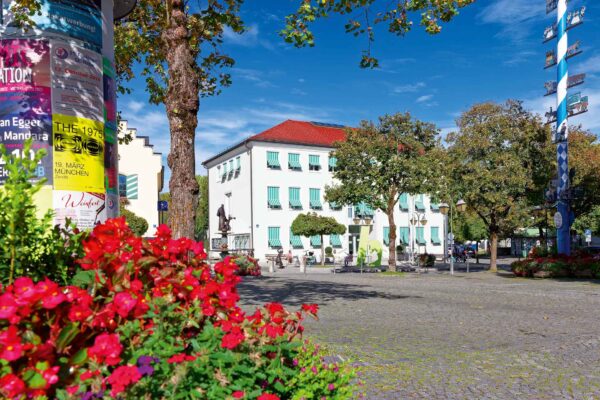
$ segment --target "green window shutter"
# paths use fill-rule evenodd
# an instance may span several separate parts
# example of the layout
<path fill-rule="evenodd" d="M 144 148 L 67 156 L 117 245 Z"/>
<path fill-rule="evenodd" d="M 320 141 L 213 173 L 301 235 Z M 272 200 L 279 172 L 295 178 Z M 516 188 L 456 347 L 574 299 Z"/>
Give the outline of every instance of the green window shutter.
<path fill-rule="evenodd" d="M 331 235 L 330 236 L 330 245 L 333 247 L 339 248 L 343 246 L 342 245 L 341 239 L 339 234 L 333 234 Z"/>
<path fill-rule="evenodd" d="M 316 188 L 311 188 L 310 191 L 310 207 L 313 209 L 322 209 L 321 198 L 320 193 L 320 189 Z"/>
<path fill-rule="evenodd" d="M 419 245 L 426 245 L 425 236 L 425 228 L 423 227 L 417 227 L 416 230 L 416 243 Z"/>
<path fill-rule="evenodd" d="M 227 163 L 224 163 L 222 167 L 222 177 L 225 178 L 228 174 L 228 172 Z"/>
<path fill-rule="evenodd" d="M 408 211 L 409 209 L 409 197 L 408 193 L 402 193 L 399 200 L 400 208 L 401 211 Z"/>
<path fill-rule="evenodd" d="M 408 245 L 409 243 L 410 230 L 409 227 L 401 227 L 399 228 L 400 238 L 400 242 L 404 245 Z"/>
<path fill-rule="evenodd" d="M 279 187 L 268 187 L 268 206 L 271 208 L 281 208 L 281 204 L 279 198 Z"/>
<path fill-rule="evenodd" d="M 290 244 L 293 248 L 298 249 L 299 249 L 303 248 L 303 244 L 300 236 L 293 234 L 293 233 L 290 227 Z"/>
<path fill-rule="evenodd" d="M 384 227 L 383 230 L 383 241 L 386 246 L 388 246 L 390 242 L 389 234 L 390 232 L 390 228 L 388 227 Z"/>
<path fill-rule="evenodd" d="M 280 153 L 276 152 L 268 151 L 267 154 L 267 166 L 270 168 L 280 168 L 280 165 L 278 155 Z"/>
<path fill-rule="evenodd" d="M 320 156 L 318 155 L 309 155 L 309 165 L 314 167 L 316 166 L 320 166 Z"/>
<path fill-rule="evenodd" d="M 274 248 L 281 248 L 280 233 L 280 228 L 278 227 L 269 227 L 268 229 L 268 233 L 269 247 Z"/>
<path fill-rule="evenodd" d="M 439 237 L 439 227 L 431 227 L 431 240 L 432 244 L 437 245 L 441 245 L 441 241 Z"/>
<path fill-rule="evenodd" d="M 236 172 L 240 172 L 241 168 L 241 159 L 240 157 L 236 157 Z"/>
<path fill-rule="evenodd" d="M 300 157 L 300 155 L 296 153 L 289 153 L 288 156 L 288 165 L 289 169 L 297 170 L 301 170 Z"/>
<path fill-rule="evenodd" d="M 329 171 L 334 171 L 337 166 L 337 158 L 335 157 L 330 157 L 329 160 Z"/>
<path fill-rule="evenodd" d="M 138 199 L 138 176 L 137 174 L 135 175 L 131 175 L 127 176 L 126 181 L 126 195 L 127 199 Z"/>
<path fill-rule="evenodd" d="M 362 202 L 356 206 L 356 212 L 357 216 L 362 217 L 373 217 L 374 215 L 374 211 L 370 206 L 363 202 Z"/>
<path fill-rule="evenodd" d="M 415 209 L 422 212 L 425 211 L 424 199 L 422 194 L 420 195 L 419 195 L 415 201 Z"/>
<path fill-rule="evenodd" d="M 289 187 L 289 204 L 291 208 L 297 209 L 301 209 L 303 207 L 302 206 L 300 198 L 300 188 Z"/>
<path fill-rule="evenodd" d="M 319 235 L 315 235 L 310 237 L 311 246 L 316 247 L 321 247 L 321 239 Z"/>

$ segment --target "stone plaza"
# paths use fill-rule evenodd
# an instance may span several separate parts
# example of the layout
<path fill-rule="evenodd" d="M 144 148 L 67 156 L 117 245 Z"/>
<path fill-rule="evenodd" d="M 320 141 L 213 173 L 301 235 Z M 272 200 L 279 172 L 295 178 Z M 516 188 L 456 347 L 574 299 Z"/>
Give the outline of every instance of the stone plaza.
<path fill-rule="evenodd" d="M 600 281 L 527 280 L 515 278 L 509 273 L 492 274 L 487 272 L 451 275 L 439 273 L 393 275 L 371 274 L 342 274 L 310 273 L 305 275 L 285 271 L 253 280 L 247 279 L 241 284 L 240 292 L 245 308 L 277 300 L 293 310 L 303 303 L 319 303 L 321 320 L 307 323 L 307 337 L 316 339 L 337 356 L 359 367 L 366 399 L 600 399 Z"/>

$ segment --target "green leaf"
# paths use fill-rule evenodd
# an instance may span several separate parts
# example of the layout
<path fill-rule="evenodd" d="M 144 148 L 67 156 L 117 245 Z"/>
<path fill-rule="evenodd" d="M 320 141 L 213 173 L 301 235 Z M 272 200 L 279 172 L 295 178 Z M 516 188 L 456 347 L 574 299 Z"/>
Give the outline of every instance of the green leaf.
<path fill-rule="evenodd" d="M 76 323 L 71 322 L 64 327 L 61 331 L 59 335 L 57 340 L 56 345 L 58 352 L 62 352 L 75 338 L 79 332 L 79 322 L 74 322 Z"/>

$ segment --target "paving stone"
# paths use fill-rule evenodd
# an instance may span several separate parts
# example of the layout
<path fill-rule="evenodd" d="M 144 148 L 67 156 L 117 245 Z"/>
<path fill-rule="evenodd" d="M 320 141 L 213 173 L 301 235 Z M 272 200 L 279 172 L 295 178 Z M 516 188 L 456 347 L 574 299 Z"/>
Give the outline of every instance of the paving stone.
<path fill-rule="evenodd" d="M 327 346 L 331 352 L 348 360 L 361 370 L 366 399 L 532 399 L 600 399 L 600 283 L 577 281 L 527 280 L 481 272 L 454 276 L 432 273 L 419 275 L 385 276 L 374 274 L 293 274 L 245 280 L 240 287 L 242 301 L 247 308 L 273 301 L 278 301 L 293 309 L 304 303 L 320 304 L 319 321 L 307 322 L 307 335 Z"/>

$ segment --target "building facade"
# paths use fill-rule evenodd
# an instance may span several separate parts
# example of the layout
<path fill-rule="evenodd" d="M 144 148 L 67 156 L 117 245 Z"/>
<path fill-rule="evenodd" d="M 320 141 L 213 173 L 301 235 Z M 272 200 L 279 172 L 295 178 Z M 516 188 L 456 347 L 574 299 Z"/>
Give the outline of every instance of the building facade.
<path fill-rule="evenodd" d="M 267 255 L 274 254 L 280 249 L 287 253 L 290 249 L 294 256 L 300 256 L 311 250 L 318 256 L 321 245 L 319 237 L 307 238 L 293 235 L 290 226 L 299 213 L 313 212 L 331 217 L 347 227 L 346 234 L 324 237 L 325 246 L 331 246 L 339 257 L 349 253 L 358 254 L 360 227 L 354 218 L 371 218 L 370 240 L 379 241 L 383 247 L 383 259 L 387 261 L 389 232 L 388 217 L 380 211 L 374 211 L 367 205 L 342 206 L 328 203 L 324 200 L 326 187 L 334 184 L 333 173 L 337 161 L 331 155 L 335 142 L 345 140 L 345 134 L 342 126 L 329 124 L 288 120 L 234 146 L 202 163 L 207 168 L 209 187 L 209 235 L 211 249 L 217 251 L 221 243 L 217 214 L 217 210 L 223 205 L 227 215 L 233 217 L 227 245 L 230 250 L 253 250 L 256 257 L 263 260 Z M 397 228 L 397 241 L 415 252 L 442 255 L 445 241 L 444 218 L 436 204 L 432 204 L 427 196 L 403 194 L 394 215 Z M 411 219 L 420 221 L 411 225 Z"/>
<path fill-rule="evenodd" d="M 127 121 L 121 121 L 119 129 L 120 138 L 127 134 L 133 139 L 128 144 L 119 144 L 119 193 L 122 200 L 126 199 L 126 209 L 143 218 L 147 221 L 149 227 L 146 236 L 154 235 L 155 231 L 159 224 L 159 216 L 158 209 L 159 193 L 163 190 L 164 178 L 164 168 L 162 162 L 162 154 L 155 152 L 147 136 L 138 136 L 137 129 L 128 127 Z"/>

